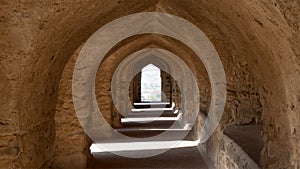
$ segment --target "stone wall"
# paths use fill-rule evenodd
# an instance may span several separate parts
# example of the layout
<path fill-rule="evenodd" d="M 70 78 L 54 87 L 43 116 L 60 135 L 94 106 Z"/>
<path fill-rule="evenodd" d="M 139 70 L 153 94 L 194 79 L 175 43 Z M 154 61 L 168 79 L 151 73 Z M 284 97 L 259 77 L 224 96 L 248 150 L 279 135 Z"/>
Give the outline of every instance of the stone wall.
<path fill-rule="evenodd" d="M 90 152 L 89 148 L 92 142 L 86 134 L 78 120 L 77 115 L 74 109 L 72 91 L 73 69 L 74 71 L 75 62 L 80 52 L 83 45 L 77 49 L 68 62 L 64 69 L 62 76 L 60 80 L 57 102 L 55 118 L 55 126 L 56 131 L 55 146 L 55 154 L 53 162 L 52 167 L 57 168 L 85 168 L 89 158 L 90 158 Z M 101 112 L 107 123 L 114 127 L 118 127 L 120 123 L 120 115 L 119 115 L 111 102 L 110 83 L 111 82 L 110 77 L 105 76 L 105 67 L 103 63 L 99 68 L 99 73 L 96 79 L 96 87 L 95 92 L 98 103 L 99 108 Z M 103 128 L 101 135 L 104 137 L 109 135 L 110 130 L 106 130 Z M 97 119 L 92 117 L 94 121 Z"/>
<path fill-rule="evenodd" d="M 217 155 L 217 159 L 216 168 L 221 169 L 257 169 L 261 168 L 258 164 L 254 162 L 240 146 L 231 139 L 225 135 L 223 135 L 221 141 L 221 148 Z"/>
<path fill-rule="evenodd" d="M 299 34 L 299 11 L 300 5 L 298 0 L 244 0 L 240 1 L 230 0 L 226 1 L 214 0 L 210 1 L 188 0 L 177 0 L 169 1 L 151 0 L 143 2 L 136 0 L 127 1 L 113 0 L 109 1 L 101 0 L 97 1 L 91 0 L 78 2 L 70 0 L 46 0 L 44 1 L 0 1 L 0 12 L 0 75 L 1 81 L 0 134 L 0 168 L 47 168 L 54 159 L 55 124 L 54 117 L 56 110 L 56 102 L 59 89 L 60 78 L 64 68 L 76 49 L 82 44 L 97 30 L 107 23 L 119 17 L 138 12 L 151 11 L 167 12 L 184 18 L 196 25 L 207 35 L 216 48 L 224 65 L 227 77 L 228 87 L 228 100 L 222 122 L 215 134 L 208 143 L 212 154 L 218 153 L 222 130 L 229 124 L 243 124 L 262 123 L 264 127 L 263 136 L 265 143 L 264 168 L 295 168 L 300 157 L 299 149 L 300 143 L 299 107 L 300 99 L 299 77 L 300 73 L 299 52 L 300 47 Z M 168 49 L 186 61 L 195 71 L 200 64 L 191 58 L 193 54 L 187 50 L 185 46 L 175 40 L 151 35 L 147 38 L 139 36 L 130 38 L 111 51 L 113 58 L 107 65 L 115 65 L 131 53 L 150 46 L 154 46 Z"/>
<path fill-rule="evenodd" d="M 57 102 L 55 118 L 55 128 L 56 132 L 55 145 L 55 152 L 54 159 L 52 165 L 53 168 L 61 169 L 68 168 L 76 168 L 80 169 L 86 167 L 87 159 L 89 152 L 89 147 L 91 143 L 90 139 L 86 135 L 79 122 L 74 108 L 72 94 L 72 79 L 74 67 L 76 59 L 79 54 L 81 47 L 79 47 L 73 55 L 66 66 L 63 73 L 60 81 Z"/>

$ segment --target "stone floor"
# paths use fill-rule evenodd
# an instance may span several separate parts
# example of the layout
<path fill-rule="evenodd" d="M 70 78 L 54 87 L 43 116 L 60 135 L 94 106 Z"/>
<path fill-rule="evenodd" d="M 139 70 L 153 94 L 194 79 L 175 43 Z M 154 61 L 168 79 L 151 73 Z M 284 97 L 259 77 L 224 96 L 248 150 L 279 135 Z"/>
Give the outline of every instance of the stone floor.
<path fill-rule="evenodd" d="M 206 169 L 208 168 L 205 162 L 201 156 L 199 152 L 197 147 L 190 147 L 186 148 L 180 148 L 172 149 L 160 155 L 148 158 L 127 158 L 118 156 L 111 153 L 94 153 L 94 161 L 90 164 L 89 168 L 109 169 L 110 168 L 128 169 L 141 168 L 145 169 L 147 168 L 151 168 L 155 169 L 160 168 L 166 169 L 170 168 L 187 169 Z"/>
<path fill-rule="evenodd" d="M 96 151 L 92 152 L 94 159 L 88 164 L 88 168 L 97 168 L 101 169 L 116 168 L 123 169 L 144 168 L 155 169 L 162 168 L 166 169 L 170 168 L 191 169 L 204 169 L 209 168 L 197 147 L 198 142 L 192 139 L 191 134 L 187 131 L 179 127 L 168 132 L 169 134 L 159 138 L 161 140 L 156 140 L 144 142 L 122 142 L 122 140 L 116 141 L 115 139 L 103 141 L 100 144 L 104 143 L 113 145 L 113 151 L 121 151 L 126 157 L 126 154 L 130 155 L 135 154 L 138 156 L 153 150 L 153 152 L 162 150 L 171 149 L 159 155 L 144 158 L 129 158 L 116 155 L 110 152 L 102 151 Z M 174 120 L 162 121 L 154 121 L 150 123 L 144 124 L 133 122 L 127 122 L 123 128 L 119 129 L 119 132 L 130 137 L 139 138 L 151 137 L 159 134 L 164 131 L 167 131 L 170 126 L 177 122 L 175 117 Z M 176 138 L 183 133 L 181 132 L 186 132 L 189 134 L 184 139 Z M 174 147 L 174 141 L 179 140 L 179 139 L 184 141 Z"/>

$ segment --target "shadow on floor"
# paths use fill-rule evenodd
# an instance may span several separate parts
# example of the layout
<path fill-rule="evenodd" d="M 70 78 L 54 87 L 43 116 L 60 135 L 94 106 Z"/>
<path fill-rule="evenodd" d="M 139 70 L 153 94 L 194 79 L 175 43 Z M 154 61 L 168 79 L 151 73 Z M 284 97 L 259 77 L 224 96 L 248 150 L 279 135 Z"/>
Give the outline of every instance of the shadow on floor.
<path fill-rule="evenodd" d="M 197 147 L 189 147 L 185 148 L 180 148 L 172 149 L 162 154 L 155 156 L 147 158 L 127 158 L 118 156 L 108 152 L 102 153 L 94 153 L 94 159 L 88 164 L 88 168 L 109 169 L 113 168 L 116 169 L 132 169 L 136 168 L 151 169 L 151 168 L 156 169 L 160 168 L 161 169 L 172 169 L 176 168 L 181 169 L 208 169 L 208 168 L 205 162 L 202 158 Z"/>

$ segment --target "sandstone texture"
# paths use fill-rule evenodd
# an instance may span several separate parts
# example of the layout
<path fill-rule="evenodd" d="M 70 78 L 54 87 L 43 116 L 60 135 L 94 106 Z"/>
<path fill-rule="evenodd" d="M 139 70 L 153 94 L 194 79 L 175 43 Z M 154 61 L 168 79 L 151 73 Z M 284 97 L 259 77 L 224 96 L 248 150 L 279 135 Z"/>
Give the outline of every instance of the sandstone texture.
<path fill-rule="evenodd" d="M 74 64 L 82 47 L 91 35 L 107 23 L 123 16 L 140 12 L 162 12 L 172 14 L 183 18 L 194 24 L 206 34 L 218 52 L 226 73 L 227 89 L 226 107 L 219 126 L 213 136 L 205 143 L 206 151 L 216 167 L 236 168 L 245 165 L 232 160 L 234 152 L 230 152 L 236 145 L 224 137 L 223 131 L 229 126 L 254 125 L 262 125 L 262 137 L 264 144 L 260 159 L 262 168 L 295 168 L 300 166 L 300 50 L 300 0 L 294 0 L 167 0 L 150 0 L 146 1 L 132 0 L 89 0 L 85 1 L 63 0 L 24 1 L 20 0 L 0 0 L 0 134 L 0 168 L 84 168 L 90 157 L 89 147 L 92 142 L 85 133 L 78 121 L 73 105 L 72 96 L 72 80 Z M 178 40 L 166 36 L 154 34 L 143 34 L 126 38 L 110 49 L 99 67 L 95 84 L 95 91 L 99 107 L 108 123 L 115 128 L 121 127 L 120 120 L 121 116 L 115 108 L 111 96 L 111 80 L 116 67 L 130 54 L 146 48 L 160 48 L 170 51 L 182 59 L 196 76 L 201 98 L 200 115 L 193 129 L 196 138 L 203 125 L 210 103 L 211 94 L 210 83 L 205 67 L 190 48 Z M 180 92 L 175 81 L 171 80 L 164 85 L 174 87 L 177 94 L 173 96 L 176 103 L 180 102 Z M 132 101 L 140 95 L 134 93 L 136 89 L 133 85 L 129 88 Z M 103 128 L 103 135 L 109 135 L 110 130 Z"/>

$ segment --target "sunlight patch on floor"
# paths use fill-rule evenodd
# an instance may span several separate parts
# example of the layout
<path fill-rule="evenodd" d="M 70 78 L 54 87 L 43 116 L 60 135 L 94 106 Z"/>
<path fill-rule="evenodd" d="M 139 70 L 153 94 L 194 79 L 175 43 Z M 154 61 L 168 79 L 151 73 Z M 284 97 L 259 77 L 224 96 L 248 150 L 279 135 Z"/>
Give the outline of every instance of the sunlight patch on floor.
<path fill-rule="evenodd" d="M 199 141 L 192 141 L 182 140 L 184 141 L 179 140 L 176 140 L 172 141 L 162 141 L 142 142 L 131 142 L 123 143 L 125 142 L 119 143 L 95 143 L 90 147 L 91 153 L 107 152 L 120 151 L 131 151 L 146 150 L 150 150 L 167 149 L 174 148 L 194 147 L 198 145 Z"/>

